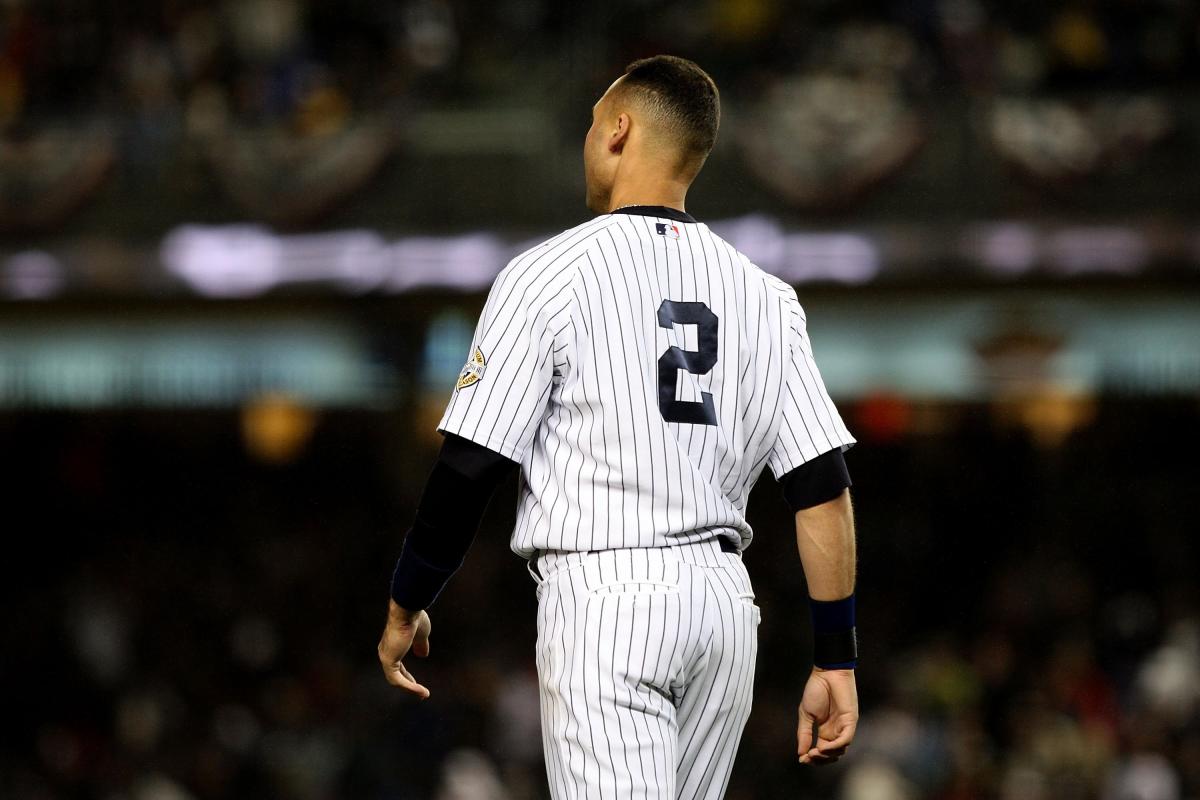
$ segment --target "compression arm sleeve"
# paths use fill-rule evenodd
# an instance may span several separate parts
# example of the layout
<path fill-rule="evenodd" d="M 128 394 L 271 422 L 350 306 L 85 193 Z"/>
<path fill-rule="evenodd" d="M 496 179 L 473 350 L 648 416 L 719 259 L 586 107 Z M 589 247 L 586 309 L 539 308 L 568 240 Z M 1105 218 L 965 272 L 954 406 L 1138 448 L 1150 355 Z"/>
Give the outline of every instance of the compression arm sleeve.
<path fill-rule="evenodd" d="M 785 499 L 793 512 L 821 504 L 834 499 L 852 484 L 841 448 L 836 448 L 815 458 L 786 473 L 779 481 Z"/>
<path fill-rule="evenodd" d="M 461 564 L 473 540 L 484 511 L 497 486 L 517 466 L 515 462 L 467 439 L 447 434 L 420 501 L 414 523 L 407 535 L 392 578 L 391 597 L 401 607 L 411 611 L 427 608 Z"/>

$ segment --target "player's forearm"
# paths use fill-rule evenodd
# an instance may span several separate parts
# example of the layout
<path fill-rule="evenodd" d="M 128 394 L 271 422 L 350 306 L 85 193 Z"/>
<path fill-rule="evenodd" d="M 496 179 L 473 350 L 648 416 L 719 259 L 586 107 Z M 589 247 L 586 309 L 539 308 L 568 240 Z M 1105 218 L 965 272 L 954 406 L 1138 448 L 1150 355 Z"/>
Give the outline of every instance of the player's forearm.
<path fill-rule="evenodd" d="M 814 666 L 820 669 L 854 669 L 858 664 L 855 597 L 856 546 L 851 504 L 848 488 L 832 500 L 798 511 L 796 515 L 797 541 L 808 585 L 814 640 Z"/>
<path fill-rule="evenodd" d="M 856 568 L 856 544 L 852 509 L 848 490 L 843 490 L 840 495 L 827 502 L 798 511 L 795 516 L 798 547 L 806 578 L 810 597 L 819 601 L 841 600 L 854 592 Z"/>
<path fill-rule="evenodd" d="M 516 465 L 511 461 L 472 442 L 450 435 L 446 440 L 424 490 L 414 523 L 406 538 L 403 550 L 393 575 L 391 594 L 397 613 L 414 612 L 428 607 L 461 564 L 472 542 L 485 508 L 495 488 Z"/>

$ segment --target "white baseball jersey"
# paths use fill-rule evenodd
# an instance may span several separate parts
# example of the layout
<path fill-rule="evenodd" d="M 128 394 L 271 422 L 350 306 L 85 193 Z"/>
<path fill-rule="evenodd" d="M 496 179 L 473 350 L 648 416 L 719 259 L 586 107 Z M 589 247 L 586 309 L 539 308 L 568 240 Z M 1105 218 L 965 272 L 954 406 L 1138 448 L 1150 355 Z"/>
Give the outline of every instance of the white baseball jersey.
<path fill-rule="evenodd" d="M 519 255 L 498 275 L 480 318 L 469 358 L 438 429 L 473 441 L 522 464 L 520 498 L 511 549 L 528 559 L 535 551 L 578 551 L 654 547 L 725 537 L 744 549 L 753 534 L 744 516 L 748 494 L 765 464 L 777 477 L 825 452 L 854 443 L 825 389 L 807 338 L 804 315 L 793 288 L 758 268 L 706 226 L 676 211 L 643 209 L 599 216 Z"/>
<path fill-rule="evenodd" d="M 598 217 L 520 255 L 497 278 L 481 316 L 468 361 L 438 429 L 464 437 L 521 463 L 522 482 L 512 549 L 536 560 L 539 604 L 537 656 L 543 737 L 550 793 L 557 800 L 620 798 L 717 800 L 723 796 L 750 707 L 760 616 L 745 567 L 719 540 L 744 548 L 752 534 L 744 516 L 748 493 L 765 464 L 778 476 L 829 450 L 854 442 L 828 397 L 811 355 L 802 310 L 791 287 L 760 270 L 704 226 L 677 211 L 643 208 Z"/>

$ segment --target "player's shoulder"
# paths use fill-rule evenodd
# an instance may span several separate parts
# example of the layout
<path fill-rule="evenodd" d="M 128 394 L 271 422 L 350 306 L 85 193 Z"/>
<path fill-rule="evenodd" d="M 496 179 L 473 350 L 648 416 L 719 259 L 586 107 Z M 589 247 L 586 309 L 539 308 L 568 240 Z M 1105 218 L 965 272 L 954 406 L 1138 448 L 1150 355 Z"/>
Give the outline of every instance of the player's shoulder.
<path fill-rule="evenodd" d="M 762 278 L 767 290 L 779 298 L 787 305 L 799 305 L 798 298 L 795 288 L 790 284 L 778 277 L 761 269 L 756 267 Z"/>
<path fill-rule="evenodd" d="M 556 267 L 560 268 L 579 261 L 588 251 L 598 236 L 608 227 L 615 224 L 611 215 L 603 215 L 591 219 L 525 249 L 508 262 L 501 275 L 510 277 L 514 274 L 527 274 L 533 272 L 540 272 Z"/>
<path fill-rule="evenodd" d="M 710 230 L 709 232 L 713 239 L 726 249 L 730 256 L 730 260 L 739 265 L 750 281 L 757 282 L 768 296 L 776 297 L 786 303 L 791 304 L 798 304 L 797 296 L 794 288 L 790 284 L 760 267 L 745 254 L 728 241 L 716 233 Z"/>
<path fill-rule="evenodd" d="M 806 314 L 801 304 L 795 287 L 778 277 L 764 271 L 760 270 L 768 289 L 779 300 L 784 316 L 785 324 L 798 334 L 806 325 Z"/>
<path fill-rule="evenodd" d="M 743 274 L 751 285 L 757 285 L 760 296 L 777 303 L 781 310 L 783 323 L 794 331 L 802 330 L 806 324 L 806 317 L 794 287 L 786 281 L 763 269 L 755 263 L 745 254 L 725 239 L 710 231 L 712 238 L 728 251 L 731 262 L 738 264 Z"/>

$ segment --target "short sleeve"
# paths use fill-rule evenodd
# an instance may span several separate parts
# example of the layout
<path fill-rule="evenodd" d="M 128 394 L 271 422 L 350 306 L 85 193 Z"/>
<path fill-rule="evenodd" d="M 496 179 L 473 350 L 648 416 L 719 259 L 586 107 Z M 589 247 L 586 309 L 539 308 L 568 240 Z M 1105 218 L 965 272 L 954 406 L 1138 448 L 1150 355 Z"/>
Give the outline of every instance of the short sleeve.
<path fill-rule="evenodd" d="M 463 437 L 516 462 L 522 461 L 533 440 L 547 403 L 554 380 L 555 338 L 569 322 L 570 270 L 554 263 L 540 263 L 534 258 L 515 259 L 496 279 L 480 317 L 466 361 L 437 430 Z"/>
<path fill-rule="evenodd" d="M 782 411 L 778 437 L 768 457 L 768 465 L 776 478 L 780 478 L 792 470 L 833 449 L 846 450 L 855 443 L 828 394 L 814 358 L 802 311 L 793 294 L 790 327 L 790 357 L 785 366 L 788 372 L 780 404 Z"/>

